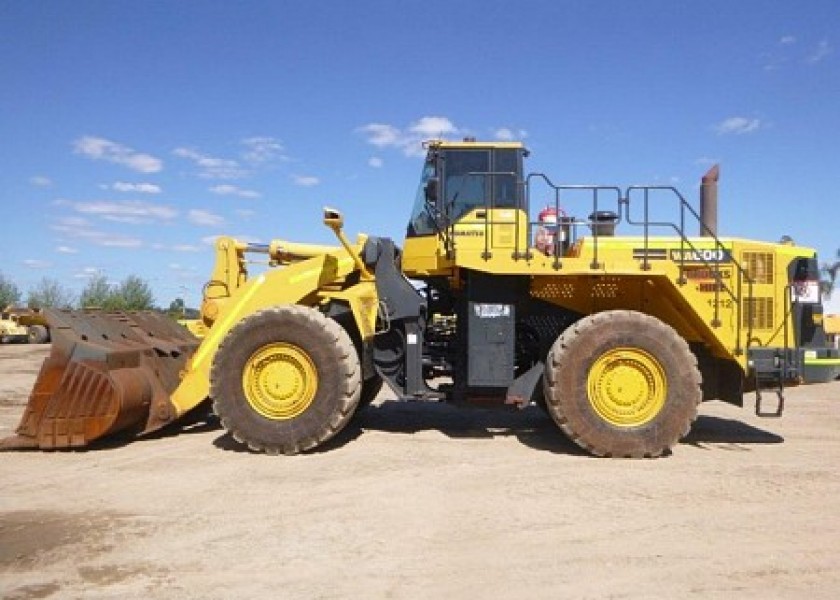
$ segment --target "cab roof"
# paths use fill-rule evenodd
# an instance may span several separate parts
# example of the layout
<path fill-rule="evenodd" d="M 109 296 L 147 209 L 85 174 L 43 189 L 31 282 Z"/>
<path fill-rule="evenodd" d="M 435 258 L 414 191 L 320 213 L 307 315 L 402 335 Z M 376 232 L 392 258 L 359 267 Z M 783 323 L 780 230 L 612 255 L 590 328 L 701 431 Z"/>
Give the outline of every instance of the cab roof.
<path fill-rule="evenodd" d="M 425 148 L 432 149 L 442 149 L 446 148 L 463 149 L 520 149 L 525 150 L 525 146 L 522 142 L 510 141 L 478 141 L 468 138 L 463 140 L 457 141 L 438 139 L 426 140 L 423 144 Z"/>

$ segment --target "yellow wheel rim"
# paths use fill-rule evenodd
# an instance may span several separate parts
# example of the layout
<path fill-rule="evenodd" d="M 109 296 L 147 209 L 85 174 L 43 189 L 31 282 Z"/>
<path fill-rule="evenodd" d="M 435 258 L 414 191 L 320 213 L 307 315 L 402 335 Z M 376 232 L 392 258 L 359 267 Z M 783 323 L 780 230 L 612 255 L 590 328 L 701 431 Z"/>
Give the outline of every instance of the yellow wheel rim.
<path fill-rule="evenodd" d="M 667 393 L 667 384 L 664 371 L 658 360 L 643 350 L 636 348 L 618 348 L 609 351 L 600 356 L 590 369 L 587 382 L 587 390 L 590 403 L 599 416 L 612 425 L 619 427 L 634 427 L 643 425 L 654 419 L 664 406 Z"/>
<path fill-rule="evenodd" d="M 308 354 L 298 346 L 286 343 L 274 343 L 259 349 L 247 360 L 242 376 L 242 383 L 245 396 L 250 406 L 257 412 L 268 419 L 279 420 L 287 420 L 298 416 L 307 410 L 312 403 L 317 391 L 317 369 Z"/>

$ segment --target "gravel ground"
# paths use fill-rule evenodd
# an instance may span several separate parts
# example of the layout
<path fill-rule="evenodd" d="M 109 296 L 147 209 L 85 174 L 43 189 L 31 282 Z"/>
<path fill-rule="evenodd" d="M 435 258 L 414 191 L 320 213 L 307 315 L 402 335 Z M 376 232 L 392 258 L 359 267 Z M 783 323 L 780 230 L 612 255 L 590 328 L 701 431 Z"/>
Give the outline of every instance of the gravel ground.
<path fill-rule="evenodd" d="M 272 457 L 244 452 L 214 422 L 198 423 L 148 438 L 91 451 L 0 453 L 0 595 L 4 598 L 477 598 L 837 598 L 840 576 L 840 382 L 790 389 L 783 419 L 759 419 L 752 414 L 752 397 L 743 410 L 720 403 L 704 404 L 693 432 L 669 457 L 655 460 L 598 460 L 580 453 L 537 408 L 507 412 L 398 402 L 384 393 L 329 449 L 302 456 Z M 0 346 L 0 438 L 13 433 L 47 346 Z"/>

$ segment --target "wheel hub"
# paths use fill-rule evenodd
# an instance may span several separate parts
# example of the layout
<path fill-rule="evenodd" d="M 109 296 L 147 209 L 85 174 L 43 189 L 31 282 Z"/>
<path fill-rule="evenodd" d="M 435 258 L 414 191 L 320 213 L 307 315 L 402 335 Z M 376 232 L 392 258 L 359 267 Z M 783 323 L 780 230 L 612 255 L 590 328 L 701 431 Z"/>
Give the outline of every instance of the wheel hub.
<path fill-rule="evenodd" d="M 634 427 L 646 424 L 656 417 L 664 406 L 667 390 L 665 374 L 661 365 L 653 356 L 638 348 L 616 348 L 605 353 L 597 359 L 590 370 L 587 381 L 588 397 L 593 408 L 599 416 L 612 425 L 620 427 Z"/>
<path fill-rule="evenodd" d="M 287 343 L 275 343 L 258 349 L 248 360 L 243 371 L 242 382 L 246 399 L 252 408 L 264 417 L 275 420 L 287 420 L 298 416 L 307 410 L 311 404 L 317 391 L 317 369 L 308 354 L 298 346 Z"/>

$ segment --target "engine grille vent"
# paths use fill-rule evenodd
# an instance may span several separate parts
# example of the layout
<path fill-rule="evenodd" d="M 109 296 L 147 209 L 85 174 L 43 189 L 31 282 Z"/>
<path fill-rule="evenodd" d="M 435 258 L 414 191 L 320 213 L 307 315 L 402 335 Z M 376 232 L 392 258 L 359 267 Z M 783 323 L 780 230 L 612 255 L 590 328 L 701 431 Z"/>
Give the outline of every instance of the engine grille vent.
<path fill-rule="evenodd" d="M 774 323 L 774 303 L 773 298 L 768 297 L 749 298 L 744 302 L 742 322 L 744 328 L 749 328 L 752 324 L 752 328 L 758 330 L 769 330 L 773 329 Z"/>
<path fill-rule="evenodd" d="M 756 284 L 774 284 L 774 254 L 765 252 L 756 252 L 744 251 L 741 257 L 741 261 L 749 279 Z"/>

